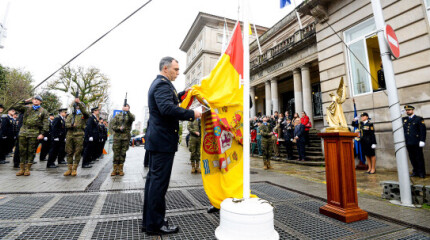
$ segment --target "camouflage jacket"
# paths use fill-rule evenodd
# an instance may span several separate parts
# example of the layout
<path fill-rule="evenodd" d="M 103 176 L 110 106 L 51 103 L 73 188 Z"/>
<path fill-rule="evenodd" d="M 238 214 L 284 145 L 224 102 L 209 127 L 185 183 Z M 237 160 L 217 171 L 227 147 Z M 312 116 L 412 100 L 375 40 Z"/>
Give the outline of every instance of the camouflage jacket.
<path fill-rule="evenodd" d="M 268 124 L 266 125 L 263 123 L 260 127 L 260 133 L 264 140 L 265 139 L 270 139 L 272 135 L 269 134 L 273 131 L 271 131 L 271 127 L 270 123 L 266 123 Z"/>
<path fill-rule="evenodd" d="M 66 119 L 66 124 L 67 134 L 80 135 L 78 136 L 84 135 L 84 130 L 86 126 L 86 121 L 88 120 L 89 116 L 88 112 L 86 111 L 85 107 L 82 103 L 78 103 L 79 108 L 82 112 L 79 114 L 69 114 L 67 118 Z M 72 127 L 73 117 L 74 119 L 74 127 Z"/>
<path fill-rule="evenodd" d="M 190 137 L 201 138 L 201 121 L 198 119 L 195 120 L 191 122 L 189 122 L 187 128 L 190 133 Z M 195 133 L 195 132 L 199 132 L 200 134 L 198 137 Z"/>
<path fill-rule="evenodd" d="M 49 128 L 49 120 L 48 122 L 49 114 L 45 109 L 41 107 L 35 110 L 31 107 L 34 105 L 27 105 L 27 103 L 23 101 L 17 106 L 14 108 L 23 114 L 23 124 L 20 130 L 19 136 L 30 137 L 36 137 L 41 134 L 47 135 Z"/>
<path fill-rule="evenodd" d="M 114 139 L 127 140 L 129 140 L 131 137 L 132 124 L 135 120 L 135 116 L 130 112 L 129 111 L 126 115 L 122 112 L 116 115 L 113 120 L 112 127 L 112 128 L 114 132 Z M 122 131 L 121 127 L 123 127 Z"/>

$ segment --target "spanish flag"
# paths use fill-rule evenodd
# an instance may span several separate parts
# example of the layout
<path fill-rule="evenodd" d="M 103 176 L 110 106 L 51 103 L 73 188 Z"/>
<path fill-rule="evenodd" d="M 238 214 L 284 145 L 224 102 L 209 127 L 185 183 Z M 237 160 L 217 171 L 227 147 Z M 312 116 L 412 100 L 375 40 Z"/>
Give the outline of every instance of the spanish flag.
<path fill-rule="evenodd" d="M 227 198 L 243 198 L 243 92 L 243 88 L 241 84 L 243 76 L 243 45 L 241 29 L 239 24 L 237 23 L 228 47 L 208 76 L 202 80 L 201 85 L 193 85 L 184 97 L 181 107 L 185 108 L 189 108 L 193 101 L 196 100 L 205 105 L 210 107 L 210 111 L 203 114 L 201 123 L 202 125 L 201 157 L 200 164 L 202 171 L 203 186 L 208 197 L 211 203 L 214 207 L 219 208 L 222 201 Z"/>

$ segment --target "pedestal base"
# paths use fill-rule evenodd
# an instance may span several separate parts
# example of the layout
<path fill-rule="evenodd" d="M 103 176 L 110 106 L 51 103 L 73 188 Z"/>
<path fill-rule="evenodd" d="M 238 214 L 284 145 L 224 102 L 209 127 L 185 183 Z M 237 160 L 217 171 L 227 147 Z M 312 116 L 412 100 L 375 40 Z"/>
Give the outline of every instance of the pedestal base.
<path fill-rule="evenodd" d="M 216 238 L 222 240 L 239 240 L 243 239 L 250 240 L 259 240 L 263 239 L 271 240 L 275 240 L 279 239 L 279 235 L 274 228 L 274 214 L 272 205 L 263 199 L 255 198 L 246 199 L 240 202 L 235 202 L 230 198 L 225 200 L 221 203 L 220 218 L 220 224 L 215 233 Z"/>
<path fill-rule="evenodd" d="M 329 217 L 331 217 L 343 222 L 348 223 L 363 220 L 368 219 L 368 213 L 363 210 L 359 208 L 351 209 L 350 210 L 341 208 L 327 204 L 325 206 L 321 207 L 320 206 L 319 212 Z"/>

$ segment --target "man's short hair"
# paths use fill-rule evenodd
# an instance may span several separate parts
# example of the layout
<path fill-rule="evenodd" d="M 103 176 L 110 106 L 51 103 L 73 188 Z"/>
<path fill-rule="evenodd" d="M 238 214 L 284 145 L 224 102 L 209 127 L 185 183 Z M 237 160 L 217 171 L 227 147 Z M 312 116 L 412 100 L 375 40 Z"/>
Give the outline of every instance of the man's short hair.
<path fill-rule="evenodd" d="M 178 62 L 178 60 L 177 60 L 172 57 L 166 56 L 168 57 L 163 57 L 160 62 L 159 66 L 159 70 L 162 71 L 163 67 L 166 66 L 168 67 L 171 66 L 172 62 L 174 61 Z"/>

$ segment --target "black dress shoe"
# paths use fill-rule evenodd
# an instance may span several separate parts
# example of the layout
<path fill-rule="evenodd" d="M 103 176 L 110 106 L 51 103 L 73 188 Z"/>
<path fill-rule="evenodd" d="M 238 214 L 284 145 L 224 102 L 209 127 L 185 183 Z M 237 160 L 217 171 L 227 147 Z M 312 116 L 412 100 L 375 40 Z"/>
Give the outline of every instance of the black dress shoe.
<path fill-rule="evenodd" d="M 219 209 L 214 207 L 215 206 L 210 206 L 207 211 L 207 213 L 212 213 L 219 212 Z"/>
<path fill-rule="evenodd" d="M 419 177 L 421 178 L 425 178 L 426 175 L 424 174 L 420 174 Z"/>
<path fill-rule="evenodd" d="M 20 168 L 20 166 L 18 165 L 14 165 L 13 168 Z"/>
<path fill-rule="evenodd" d="M 0 163 L 1 164 L 6 164 L 6 161 L 5 160 L 1 160 Z"/>
<path fill-rule="evenodd" d="M 11 163 L 9 162 L 11 161 L 5 160 L 6 165 L 7 163 Z"/>
<path fill-rule="evenodd" d="M 413 173 L 409 175 L 411 176 L 409 177 L 415 177 L 419 175 L 415 173 Z"/>
<path fill-rule="evenodd" d="M 63 160 L 64 161 L 59 161 L 58 164 L 67 164 L 67 162 Z"/>
<path fill-rule="evenodd" d="M 35 161 L 33 161 L 32 164 L 37 164 L 37 162 Z"/>
<path fill-rule="evenodd" d="M 156 235 L 171 234 L 179 232 L 179 227 L 177 226 L 168 226 L 164 225 L 157 231 L 147 231 L 146 233 L 149 235 Z"/>
<path fill-rule="evenodd" d="M 47 161 L 47 159 L 40 159 L 40 161 Z"/>
<path fill-rule="evenodd" d="M 92 165 L 88 164 L 84 164 L 86 165 L 82 165 L 82 168 L 92 168 Z"/>
<path fill-rule="evenodd" d="M 54 164 L 50 164 L 52 165 L 48 165 L 47 168 L 58 168 L 58 166 Z"/>

